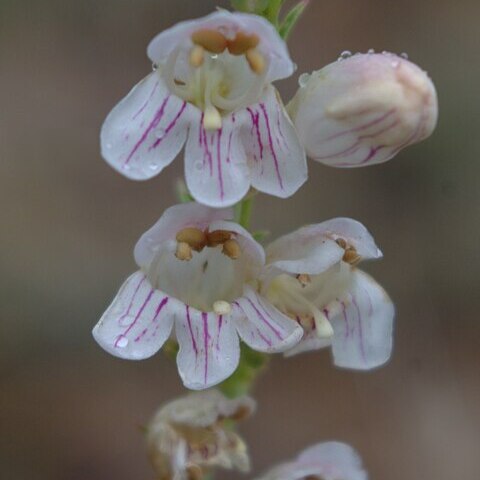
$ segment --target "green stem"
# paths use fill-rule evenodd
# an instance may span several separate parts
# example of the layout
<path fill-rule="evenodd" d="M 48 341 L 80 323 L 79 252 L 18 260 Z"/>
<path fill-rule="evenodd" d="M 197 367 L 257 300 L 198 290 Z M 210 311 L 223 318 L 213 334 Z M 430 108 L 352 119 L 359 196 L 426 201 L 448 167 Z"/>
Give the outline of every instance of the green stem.
<path fill-rule="evenodd" d="M 238 219 L 238 223 L 246 229 L 249 229 L 250 225 L 251 216 L 253 211 L 254 201 L 254 195 L 249 195 L 245 199 L 241 201 L 239 208 Z"/>

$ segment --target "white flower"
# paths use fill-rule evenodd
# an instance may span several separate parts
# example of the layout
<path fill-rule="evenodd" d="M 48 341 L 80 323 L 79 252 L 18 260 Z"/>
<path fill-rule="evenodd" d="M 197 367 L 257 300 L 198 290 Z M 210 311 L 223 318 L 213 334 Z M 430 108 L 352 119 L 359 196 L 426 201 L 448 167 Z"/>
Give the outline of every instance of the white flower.
<path fill-rule="evenodd" d="M 338 442 L 328 442 L 318 444 L 307 449 L 295 460 L 281 465 L 273 469 L 258 480 L 368 480 L 367 474 L 363 469 L 361 460 L 356 452 L 348 445 Z"/>
<path fill-rule="evenodd" d="M 290 355 L 331 345 L 335 364 L 341 367 L 355 369 L 369 369 L 382 365 L 390 358 L 392 347 L 392 334 L 394 307 L 386 292 L 369 276 L 355 267 L 361 259 L 376 259 L 382 255 L 365 227 L 356 221 L 345 218 L 338 218 L 302 228 L 273 242 L 267 249 L 267 263 L 270 271 L 261 291 L 279 310 L 297 320 L 305 332 L 303 339 L 286 354 Z"/>
<path fill-rule="evenodd" d="M 204 389 L 220 382 L 232 374 L 239 362 L 239 337 L 253 349 L 265 352 L 286 351 L 298 342 L 303 332 L 296 322 L 278 311 L 256 291 L 259 275 L 265 267 L 265 252 L 244 228 L 227 220 L 231 215 L 230 210 L 215 210 L 199 204 L 192 203 L 179 205 L 169 208 L 152 228 L 142 236 L 135 248 L 135 258 L 140 270 L 129 277 L 92 333 L 97 341 L 105 350 L 118 357 L 137 360 L 150 357 L 158 351 L 174 330 L 180 348 L 177 358 L 178 369 L 184 384 L 190 389 Z"/>
<path fill-rule="evenodd" d="M 221 10 L 203 18 L 180 23 L 155 37 L 148 47 L 148 55 L 156 66 L 156 70 L 139 83 L 111 112 L 104 123 L 101 134 L 102 154 L 108 163 L 125 176 L 137 180 L 148 179 L 158 174 L 173 161 L 186 142 L 185 165 L 186 183 L 195 200 L 210 206 L 217 207 L 233 205 L 245 195 L 251 186 L 260 191 L 284 198 L 293 194 L 305 181 L 307 177 L 305 153 L 279 97 L 271 82 L 290 76 L 294 70 L 286 45 L 270 23 L 258 16 Z"/>
<path fill-rule="evenodd" d="M 147 428 L 147 445 L 150 459 L 157 474 L 161 480 L 200 480 L 213 468 L 237 469 L 245 472 L 249 470 L 250 463 L 246 445 L 230 425 L 226 429 L 224 421 L 235 422 L 248 418 L 255 408 L 255 401 L 247 396 L 231 401 L 216 390 L 201 392 L 196 392 L 170 402 L 158 411 Z"/>
<path fill-rule="evenodd" d="M 357 167 L 382 163 L 394 157 L 401 149 L 427 138 L 434 130 L 438 115 L 438 102 L 434 85 L 426 73 L 405 58 L 387 52 L 380 54 L 357 54 L 333 63 L 312 74 L 300 77 L 300 88 L 288 107 L 289 112 L 308 155 L 324 164 L 336 167 Z"/>

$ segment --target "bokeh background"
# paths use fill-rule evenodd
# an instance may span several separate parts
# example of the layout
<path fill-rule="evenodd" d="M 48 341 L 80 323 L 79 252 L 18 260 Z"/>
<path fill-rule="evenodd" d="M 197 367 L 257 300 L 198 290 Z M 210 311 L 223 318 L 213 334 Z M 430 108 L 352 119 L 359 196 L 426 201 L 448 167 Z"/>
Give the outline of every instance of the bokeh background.
<path fill-rule="evenodd" d="M 140 363 L 122 361 L 106 355 L 93 341 L 89 332 L 133 266 L 132 248 L 138 236 L 175 200 L 173 184 L 183 171 L 180 158 L 159 177 L 145 183 L 129 182 L 109 168 L 99 156 L 98 131 L 107 112 L 151 67 L 144 50 L 152 35 L 180 20 L 209 13 L 217 2 L 207 0 L 0 0 L 0 477 L 10 480 L 114 480 L 153 479 L 139 427 L 145 423 L 159 404 L 183 392 L 175 366 L 161 354 Z M 401 0 L 313 0 L 300 28 L 293 35 L 289 46 L 301 73 L 334 61 L 342 50 L 408 52 L 411 59 L 429 71 L 438 88 L 442 115 L 436 133 L 429 141 L 402 152 L 394 161 L 369 169 L 337 170 L 310 163 L 310 182 L 289 202 L 262 196 L 258 202 L 253 224 L 272 230 L 273 237 L 304 224 L 340 215 L 358 218 L 371 229 L 386 257 L 366 267 L 390 292 L 397 305 L 395 353 L 387 367 L 364 374 L 333 369 L 328 351 L 288 359 L 276 358 L 255 389 L 260 411 L 242 430 L 251 447 L 255 473 L 319 440 L 337 439 L 351 443 L 361 452 L 372 479 L 402 480 L 409 478 L 445 480 L 480 478 L 480 325 L 479 320 L 480 168 L 479 103 L 480 65 L 478 59 L 480 3 L 476 0 Z M 286 99 L 295 91 L 297 76 L 278 85 Z M 238 478 L 228 473 L 218 478 Z"/>

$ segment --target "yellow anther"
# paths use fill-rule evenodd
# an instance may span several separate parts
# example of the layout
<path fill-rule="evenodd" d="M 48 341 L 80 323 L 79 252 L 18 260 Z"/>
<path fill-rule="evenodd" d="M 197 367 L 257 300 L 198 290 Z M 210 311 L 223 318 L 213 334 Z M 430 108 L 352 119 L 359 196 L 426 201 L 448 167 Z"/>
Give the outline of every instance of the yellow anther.
<path fill-rule="evenodd" d="M 192 250 L 190 246 L 187 243 L 183 242 L 179 242 L 177 245 L 175 256 L 180 260 L 184 261 L 188 261 L 192 259 Z"/>
<path fill-rule="evenodd" d="M 206 107 L 204 112 L 203 125 L 206 130 L 219 130 L 222 126 L 222 119 L 220 113 L 214 106 L 210 105 Z"/>
<path fill-rule="evenodd" d="M 345 253 L 342 259 L 344 262 L 348 263 L 353 266 L 359 263 L 361 259 L 361 256 L 359 255 L 354 247 L 348 247 L 345 251 Z"/>
<path fill-rule="evenodd" d="M 228 47 L 229 52 L 233 55 L 243 55 L 248 51 L 258 46 L 260 40 L 258 36 L 254 34 L 249 35 L 243 32 L 238 32 L 234 39 L 228 42 Z"/>
<path fill-rule="evenodd" d="M 249 65 L 252 71 L 257 74 L 262 74 L 265 69 L 266 64 L 265 59 L 259 51 L 255 49 L 251 49 L 246 52 L 246 58 Z"/>
<path fill-rule="evenodd" d="M 245 405 L 243 405 L 238 408 L 236 412 L 235 412 L 229 417 L 231 420 L 238 421 L 244 420 L 250 416 L 252 412 L 251 408 Z"/>
<path fill-rule="evenodd" d="M 192 465 L 187 467 L 186 471 L 187 479 L 190 480 L 201 480 L 204 476 L 204 474 L 202 470 L 199 466 L 195 465 Z"/>
<path fill-rule="evenodd" d="M 310 282 L 311 284 L 311 279 L 310 275 L 306 274 L 298 274 L 296 277 L 299 282 L 303 288 L 304 287 L 307 286 Z"/>
<path fill-rule="evenodd" d="M 202 29 L 193 33 L 191 37 L 193 43 L 202 47 L 208 51 L 215 54 L 219 54 L 223 52 L 227 47 L 228 42 L 224 35 L 219 32 L 215 30 L 206 29 Z"/>
<path fill-rule="evenodd" d="M 213 311 L 218 315 L 227 315 L 231 313 L 232 309 L 231 305 L 228 302 L 221 300 L 214 302 L 213 307 Z"/>
<path fill-rule="evenodd" d="M 335 241 L 341 248 L 346 249 L 347 247 L 347 243 L 345 239 L 341 238 L 337 238 Z"/>
<path fill-rule="evenodd" d="M 210 247 L 215 247 L 219 245 L 223 244 L 232 237 L 232 233 L 228 231 L 222 230 L 214 230 L 216 231 L 208 232 L 206 235 L 207 241 L 207 245 Z"/>
<path fill-rule="evenodd" d="M 203 47 L 200 45 L 195 45 L 190 52 L 190 54 L 189 61 L 191 66 L 196 68 L 201 66 L 203 64 L 204 60 L 204 55 L 205 51 Z"/>
<path fill-rule="evenodd" d="M 206 243 L 206 234 L 202 230 L 191 227 L 183 229 L 177 233 L 176 238 L 177 242 L 181 243 L 185 243 L 189 245 L 193 250 L 197 251 L 201 251 L 204 247 Z"/>
<path fill-rule="evenodd" d="M 239 258 L 240 254 L 241 254 L 241 250 L 240 246 L 236 240 L 231 239 L 227 241 L 223 244 L 223 248 L 222 253 L 234 260 Z"/>

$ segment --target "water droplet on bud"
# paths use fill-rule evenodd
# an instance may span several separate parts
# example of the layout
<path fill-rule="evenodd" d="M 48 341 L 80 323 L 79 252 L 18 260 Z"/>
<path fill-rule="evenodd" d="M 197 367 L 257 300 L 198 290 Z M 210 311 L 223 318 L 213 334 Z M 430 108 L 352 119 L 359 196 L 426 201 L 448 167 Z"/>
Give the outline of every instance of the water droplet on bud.
<path fill-rule="evenodd" d="M 115 344 L 116 347 L 120 348 L 124 348 L 128 345 L 129 341 L 126 337 L 122 336 L 119 336 L 116 341 Z"/>
<path fill-rule="evenodd" d="M 375 54 L 375 50 L 372 48 L 368 50 L 367 53 L 370 54 Z"/>
<path fill-rule="evenodd" d="M 309 73 L 305 73 L 301 75 L 300 76 L 298 82 L 300 87 L 305 87 L 309 80 L 311 76 Z"/>
<path fill-rule="evenodd" d="M 348 50 L 344 50 L 340 55 L 338 59 L 338 61 L 344 60 L 350 58 L 352 56 L 352 52 Z"/>
<path fill-rule="evenodd" d="M 157 138 L 161 138 L 163 137 L 165 133 L 165 129 L 163 128 L 159 128 L 155 130 L 155 133 L 154 133 Z"/>
<path fill-rule="evenodd" d="M 156 71 L 158 69 L 158 65 L 156 63 L 152 63 L 152 71 Z"/>
<path fill-rule="evenodd" d="M 410 59 L 409 58 L 408 54 L 406 52 L 402 52 L 400 55 L 400 57 L 406 60 Z"/>

